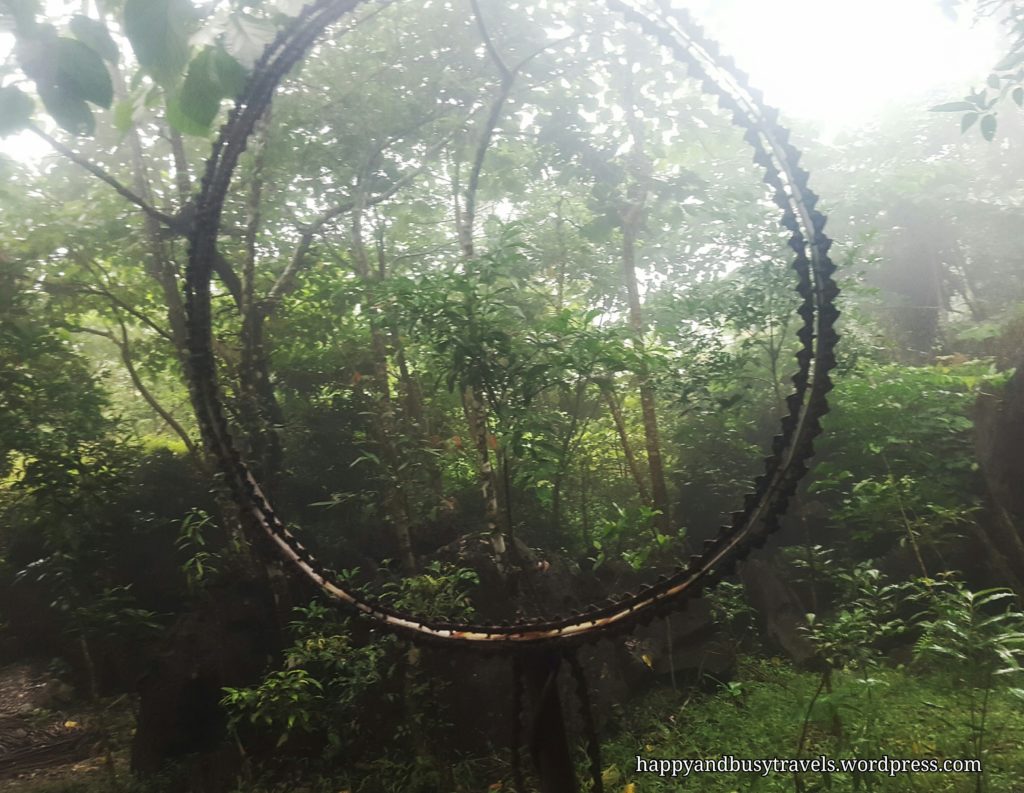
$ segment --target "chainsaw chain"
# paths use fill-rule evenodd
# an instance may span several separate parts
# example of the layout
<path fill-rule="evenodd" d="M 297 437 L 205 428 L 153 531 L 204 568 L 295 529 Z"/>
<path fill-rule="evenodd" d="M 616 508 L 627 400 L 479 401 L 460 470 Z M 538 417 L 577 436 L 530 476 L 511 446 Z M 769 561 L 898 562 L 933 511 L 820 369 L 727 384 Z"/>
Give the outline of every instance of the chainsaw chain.
<path fill-rule="evenodd" d="M 681 608 L 727 575 L 776 529 L 806 470 L 832 385 L 828 372 L 835 366 L 836 322 L 834 266 L 829 257 L 831 242 L 824 232 L 825 216 L 816 210 L 817 196 L 807 187 L 808 173 L 798 165 L 800 154 L 789 142 L 789 134 L 749 81 L 684 12 L 607 0 L 606 4 L 674 54 L 742 129 L 782 215 L 781 224 L 789 233 L 801 303 L 797 311 L 802 320 L 793 393 L 786 400 L 787 411 L 761 474 L 732 520 L 685 565 L 640 591 L 590 606 L 581 613 L 498 625 L 462 624 L 423 618 L 386 606 L 334 579 L 282 522 L 234 445 L 220 398 L 212 342 L 210 285 L 223 206 L 234 170 L 255 125 L 282 79 L 305 55 L 325 29 L 365 0 L 316 0 L 268 46 L 216 140 L 201 183 L 186 272 L 186 298 L 190 393 L 204 442 L 219 466 L 246 520 L 251 520 L 278 552 L 335 603 L 351 607 L 383 629 L 419 643 L 466 647 L 496 654 L 548 645 L 562 650 L 628 631 Z"/>

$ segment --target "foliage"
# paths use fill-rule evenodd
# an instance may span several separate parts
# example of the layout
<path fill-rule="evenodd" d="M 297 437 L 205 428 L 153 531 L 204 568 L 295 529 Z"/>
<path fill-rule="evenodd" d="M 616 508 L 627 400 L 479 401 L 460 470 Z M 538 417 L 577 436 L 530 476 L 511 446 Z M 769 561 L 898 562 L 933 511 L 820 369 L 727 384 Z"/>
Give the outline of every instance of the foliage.
<path fill-rule="evenodd" d="M 1024 701 L 1024 664 L 1024 613 L 1014 606 L 1015 594 L 1005 589 L 968 590 L 961 582 L 947 579 L 928 583 L 920 594 L 927 607 L 922 625 L 923 631 L 915 646 L 915 658 L 923 663 L 928 663 L 952 675 L 951 686 L 960 709 L 966 710 L 966 719 L 959 717 L 956 710 L 929 703 L 941 713 L 944 721 L 951 726 L 966 726 L 969 730 L 966 743 L 972 756 L 986 760 L 989 754 L 993 728 L 991 712 L 993 697 L 997 691 L 1006 690 L 1019 701 Z M 978 775 L 977 791 L 986 790 L 987 775 Z"/>
<path fill-rule="evenodd" d="M 427 618 L 445 618 L 459 620 L 466 620 L 473 616 L 474 609 L 470 599 L 470 590 L 480 581 L 477 572 L 468 568 L 458 568 L 432 560 L 424 569 L 414 576 L 403 577 L 399 582 L 388 582 L 382 589 L 381 598 L 398 609 Z"/>
<path fill-rule="evenodd" d="M 959 581 L 944 580 L 928 584 L 920 596 L 928 605 L 927 617 L 922 624 L 923 632 L 915 647 L 916 655 L 922 659 L 929 659 L 949 668 L 957 677 L 955 682 L 974 689 L 985 689 L 994 679 L 1003 678 L 1012 686 L 1016 685 L 1014 676 L 1021 671 L 1020 661 L 1024 650 L 1024 615 L 1013 605 L 1014 593 L 1005 589 L 988 589 L 975 592 L 968 589 Z M 1021 695 L 1021 688 L 1013 688 L 1015 694 Z"/>
<path fill-rule="evenodd" d="M 284 451 L 263 482 L 275 505 L 328 567 L 374 570 L 360 577 L 386 603 L 432 618 L 472 618 L 478 573 L 428 562 L 407 579 L 391 571 L 401 513 L 420 561 L 485 528 L 481 483 L 490 471 L 510 535 L 574 567 L 588 589 L 628 564 L 645 577 L 679 562 L 685 547 L 711 537 L 760 472 L 791 386 L 795 281 L 786 236 L 741 136 L 668 59 L 598 3 L 368 3 L 331 31 L 281 87 L 242 159 L 226 206 L 214 298 L 214 348 L 231 431 L 245 459 L 259 462 L 271 437 Z M 181 296 L 192 195 L 225 101 L 238 92 L 265 44 L 300 12 L 301 2 L 104 1 L 64 11 L 32 0 L 0 2 L 0 25 L 18 44 L 0 71 L 0 135 L 36 126 L 60 157 L 21 167 L 0 159 L 0 587 L 41 599 L 65 636 L 138 642 L 143 659 L 155 625 L 232 583 L 242 549 L 198 445 L 183 373 L 188 361 Z M 844 287 L 842 361 L 812 484 L 791 506 L 795 524 L 822 533 L 787 551 L 800 594 L 812 590 L 810 637 L 824 669 L 813 676 L 770 661 L 744 665 L 746 675 L 613 741 L 614 785 L 668 786 L 627 773 L 637 745 L 650 743 L 669 755 L 829 753 L 954 754 L 967 744 L 990 753 L 993 784 L 1020 784 L 980 723 L 1020 726 L 997 680 L 1014 678 L 1016 616 L 981 627 L 998 598 L 970 613 L 962 591 L 936 584 L 923 629 L 929 645 L 957 648 L 953 627 L 975 643 L 961 652 L 959 699 L 937 679 L 888 668 L 910 637 L 903 587 L 884 581 L 874 562 L 909 544 L 925 575 L 984 527 L 986 494 L 972 447 L 971 403 L 1006 376 L 996 342 L 1024 296 L 1020 265 L 1021 164 L 1000 147 L 973 148 L 932 116 L 904 112 L 826 141 L 795 129 L 828 210 Z M 442 693 L 410 649 L 370 635 L 315 602 L 297 612 L 282 664 L 256 685 L 225 689 L 232 730 L 245 745 L 275 745 L 295 789 L 307 783 L 297 757 L 329 758 L 346 787 L 378 790 L 452 787 L 424 734 L 446 737 Z M 1020 94 L 1016 44 L 987 87 L 953 109 L 991 138 L 1000 97 Z M 736 583 L 714 592 L 712 613 L 734 647 L 750 650 L 751 606 Z M 504 776 L 503 761 L 491 757 L 475 769 L 449 763 L 472 790 Z M 669 505 L 654 505 L 650 460 L 658 451 L 669 476 Z M 839 778 L 834 789 L 900 789 L 895 780 Z M 467 388 L 480 401 L 483 433 L 476 435 L 467 409 Z M 639 295 L 623 281 L 629 230 Z M 709 790 L 742 788 L 749 780 L 704 778 Z M 982 10 L 1016 12 L 1016 5 L 991 1 Z M 948 710 L 914 706 L 925 693 Z M 758 790 L 780 789 L 792 780 L 764 780 Z M 521 65 L 502 80 L 498 60 Z M 897 719 L 925 725 L 911 737 Z"/>
<path fill-rule="evenodd" d="M 986 86 L 980 90 L 974 90 L 960 101 L 950 102 L 933 107 L 932 111 L 961 113 L 961 131 L 966 132 L 977 123 L 982 137 L 988 141 L 993 141 L 997 128 L 997 108 L 1002 101 L 1010 97 L 1018 108 L 1024 107 L 1024 16 L 1024 6 L 1016 0 L 981 0 L 973 5 L 976 18 L 997 17 L 1006 28 L 1011 38 L 1009 49 L 993 67 L 986 81 Z M 942 0 L 943 8 L 954 17 L 963 0 Z"/>
<path fill-rule="evenodd" d="M 851 537 L 870 550 L 884 548 L 884 540 L 941 546 L 957 536 L 957 532 L 971 520 L 981 496 L 973 450 L 969 412 L 976 389 L 999 377 L 985 361 L 965 363 L 958 367 L 912 367 L 863 364 L 858 375 L 846 379 L 833 398 L 834 408 L 826 421 L 831 436 L 822 445 L 822 462 L 818 465 L 808 491 L 835 505 L 835 518 L 847 526 Z"/>
<path fill-rule="evenodd" d="M 25 288 L 30 275 L 26 266 L 0 258 L 0 379 L 4 397 L 0 404 L 0 478 L 21 483 L 22 488 L 52 486 L 62 467 L 80 466 L 90 447 L 113 428 L 103 412 L 107 402 L 87 359 L 74 347 L 69 334 L 47 322 L 47 301 Z"/>
<path fill-rule="evenodd" d="M 297 607 L 290 627 L 293 643 L 284 653 L 284 668 L 271 671 L 257 686 L 245 688 L 225 687 L 222 704 L 229 712 L 229 729 L 240 735 L 246 725 L 255 725 L 276 735 L 280 747 L 297 731 L 321 736 L 326 743 L 323 754 L 326 759 L 335 758 L 355 741 L 364 739 L 365 721 L 378 722 L 368 703 L 382 700 L 393 703 L 401 696 L 419 696 L 436 687 L 417 679 L 400 694 L 385 684 L 402 671 L 398 643 L 391 637 L 369 640 L 355 638 L 349 619 L 338 614 L 337 610 L 314 601 L 306 607 Z M 399 607 L 427 617 L 466 618 L 473 616 L 466 589 L 478 581 L 475 571 L 450 567 L 434 562 L 419 574 L 385 586 L 381 598 Z M 408 727 L 399 723 L 389 728 L 399 740 L 409 736 Z M 435 728 L 439 712 L 428 719 Z M 417 677 L 415 668 L 404 673 Z"/>
<path fill-rule="evenodd" d="M 718 793 L 749 789 L 771 793 L 791 793 L 794 789 L 793 775 L 786 773 L 757 777 L 735 773 L 703 774 L 686 780 L 636 772 L 636 755 L 646 758 L 719 758 L 724 754 L 749 758 L 792 757 L 803 723 L 806 707 L 819 681 L 814 672 L 799 671 L 777 658 L 751 658 L 743 662 L 738 677 L 746 693 L 739 702 L 724 688 L 694 698 L 682 707 L 663 691 L 652 692 L 630 706 L 624 718 L 622 731 L 603 745 L 607 779 L 614 779 L 618 790 L 635 783 L 637 790 L 665 793 L 699 781 L 700 790 Z M 939 676 L 911 674 L 908 669 L 880 667 L 872 672 L 876 690 L 883 693 L 876 706 L 875 738 L 883 756 L 913 758 L 954 758 L 966 756 L 964 748 L 970 729 L 961 721 L 949 725 L 944 712 L 958 710 L 957 691 Z M 824 775 L 803 774 L 807 790 L 902 792 L 915 785 L 942 793 L 959 792 L 974 786 L 974 775 L 950 773 L 892 777 L 881 772 L 870 778 L 843 773 Z M 1006 735 L 999 752 L 990 753 L 986 766 L 992 790 L 1011 790 L 1022 782 L 1020 747 L 1015 737 L 1024 726 L 1017 701 L 1000 693 L 991 700 L 992 722 L 1000 724 Z M 833 758 L 876 755 L 855 755 L 852 749 L 837 749 L 829 729 L 830 719 L 824 709 L 814 717 L 805 756 L 825 755 Z M 834 683 L 834 698 L 852 703 L 863 699 L 863 685 L 857 674 L 837 674 Z"/>
<path fill-rule="evenodd" d="M 630 509 L 611 503 L 608 517 L 599 518 L 593 530 L 592 545 L 597 552 L 593 567 L 598 567 L 609 558 L 621 558 L 636 570 L 644 569 L 651 555 L 663 551 L 678 550 L 685 536 L 682 532 L 676 536 L 660 533 L 655 526 L 656 511 L 644 505 Z"/>
<path fill-rule="evenodd" d="M 249 70 L 280 26 L 304 4 L 300 3 L 257 4 L 247 13 L 233 12 L 228 2 L 201 11 L 186 0 L 126 0 L 117 22 L 138 65 L 127 96 L 120 96 L 113 110 L 114 124 L 126 130 L 140 110 L 157 102 L 165 105 L 168 122 L 184 134 L 207 135 L 224 98 L 232 98 L 241 90 Z M 106 63 L 116 65 L 129 55 L 110 31 L 111 15 L 74 14 L 63 27 L 37 20 L 44 8 L 35 0 L 9 0 L 2 9 L 2 20 L 17 36 L 16 65 L 31 80 L 46 111 L 59 126 L 75 135 L 93 135 L 97 125 L 91 105 L 111 110 L 115 91 Z M 31 96 L 12 83 L 0 91 L 0 106 L 6 110 L 0 134 L 10 134 L 29 125 L 34 105 Z"/>
<path fill-rule="evenodd" d="M 175 543 L 177 548 L 189 554 L 188 558 L 182 566 L 182 570 L 189 588 L 195 591 L 219 575 L 222 555 L 216 551 L 208 550 L 211 541 L 208 536 L 209 530 L 215 526 L 215 519 L 203 510 L 193 510 L 182 520 L 180 533 Z M 232 543 L 234 553 L 239 553 L 237 541 Z"/>
<path fill-rule="evenodd" d="M 297 619 L 290 624 L 295 643 L 286 651 L 284 669 L 271 671 L 257 686 L 249 688 L 225 688 L 222 703 L 229 712 L 229 729 L 237 733 L 245 723 L 269 729 L 277 735 L 277 746 L 284 744 L 295 730 L 324 735 L 331 752 L 339 752 L 346 737 L 360 734 L 359 717 L 361 700 L 371 688 L 381 680 L 380 662 L 386 652 L 382 646 L 375 644 L 360 646 L 354 644 L 348 632 L 347 620 L 340 619 L 335 612 L 314 602 L 309 607 L 296 609 Z"/>
<path fill-rule="evenodd" d="M 832 669 L 851 669 L 862 673 L 878 664 L 885 644 L 907 632 L 909 625 L 897 613 L 908 588 L 905 584 L 885 583 L 882 574 L 868 562 L 862 562 L 847 570 L 833 570 L 832 577 L 837 586 L 836 611 L 829 617 L 813 614 L 808 615 L 807 635 L 816 649 L 821 660 Z"/>

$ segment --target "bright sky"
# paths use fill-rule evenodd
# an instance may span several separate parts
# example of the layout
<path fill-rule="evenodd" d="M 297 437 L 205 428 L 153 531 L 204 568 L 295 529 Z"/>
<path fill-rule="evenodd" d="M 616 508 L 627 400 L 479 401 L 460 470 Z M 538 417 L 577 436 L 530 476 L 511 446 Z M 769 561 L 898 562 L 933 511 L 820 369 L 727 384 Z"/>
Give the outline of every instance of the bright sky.
<path fill-rule="evenodd" d="M 938 0 L 672 0 L 677 4 L 689 8 L 765 93 L 767 102 L 781 109 L 785 115 L 816 122 L 826 136 L 856 125 L 880 113 L 889 104 L 923 102 L 922 111 L 933 101 L 954 100 L 981 83 L 1000 56 L 999 28 L 993 23 L 972 28 L 967 19 L 954 23 L 941 12 Z M 0 141 L 0 150 L 20 158 L 37 158 L 47 147 L 27 133 Z M 10 37 L 0 33 L 0 56 L 10 50 Z"/>
<path fill-rule="evenodd" d="M 677 4 L 691 9 L 697 19 L 750 76 L 753 84 L 765 92 L 765 100 L 788 116 L 805 118 L 820 125 L 827 134 L 860 124 L 893 103 L 912 104 L 955 100 L 982 83 L 1002 54 L 998 25 L 990 22 L 973 27 L 969 18 L 954 22 L 943 13 L 938 0 L 672 0 Z"/>

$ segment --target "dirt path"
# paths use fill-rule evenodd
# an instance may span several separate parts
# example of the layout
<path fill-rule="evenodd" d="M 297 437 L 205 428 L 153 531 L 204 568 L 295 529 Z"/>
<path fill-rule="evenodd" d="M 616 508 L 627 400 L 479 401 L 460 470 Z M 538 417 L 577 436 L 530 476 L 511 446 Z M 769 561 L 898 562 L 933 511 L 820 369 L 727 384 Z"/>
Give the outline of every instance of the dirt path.
<path fill-rule="evenodd" d="M 29 665 L 20 664 L 0 668 L 0 718 L 22 714 L 33 710 L 41 705 L 45 683 L 43 677 Z"/>
<path fill-rule="evenodd" d="M 73 692 L 65 685 L 47 676 L 41 669 L 23 663 L 0 668 L 0 786 L 5 790 L 16 790 L 18 782 L 59 776 L 80 771 L 76 766 L 84 760 L 94 767 L 99 746 L 97 734 L 83 727 L 83 719 L 74 707 L 61 707 L 59 703 L 69 701 Z"/>

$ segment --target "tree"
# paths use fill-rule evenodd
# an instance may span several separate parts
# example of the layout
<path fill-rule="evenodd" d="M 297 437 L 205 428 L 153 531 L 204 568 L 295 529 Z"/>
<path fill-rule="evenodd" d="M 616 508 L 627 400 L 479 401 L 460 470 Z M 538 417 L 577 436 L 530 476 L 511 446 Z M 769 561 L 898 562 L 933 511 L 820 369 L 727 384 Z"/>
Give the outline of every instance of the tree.
<path fill-rule="evenodd" d="M 980 0 L 972 5 L 975 19 L 996 18 L 1006 29 L 1010 39 L 1006 54 L 995 64 L 982 89 L 974 89 L 960 101 L 943 103 L 932 108 L 933 112 L 961 112 L 961 132 L 966 132 L 976 125 L 983 138 L 990 142 L 994 139 L 998 124 L 998 108 L 1007 98 L 1011 98 L 1018 108 L 1024 107 L 1024 23 L 1024 6 L 1016 0 Z M 942 6 L 948 15 L 955 19 L 965 0 L 940 0 Z"/>

